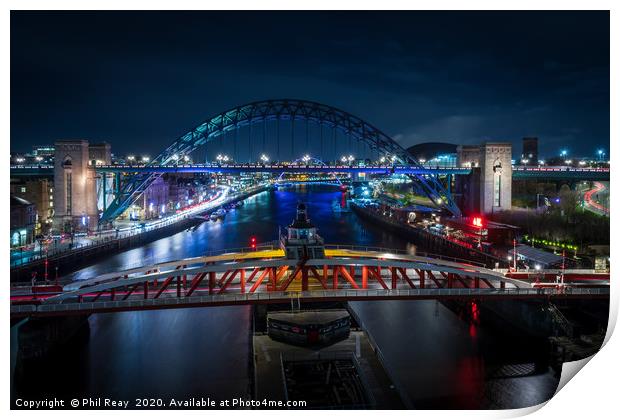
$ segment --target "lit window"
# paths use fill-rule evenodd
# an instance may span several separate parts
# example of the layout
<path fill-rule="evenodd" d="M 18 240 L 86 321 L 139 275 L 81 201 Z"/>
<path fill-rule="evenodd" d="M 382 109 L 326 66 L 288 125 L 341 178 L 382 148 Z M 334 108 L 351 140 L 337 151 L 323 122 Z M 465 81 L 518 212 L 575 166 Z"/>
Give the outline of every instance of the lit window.
<path fill-rule="evenodd" d="M 25 193 L 26 191 L 26 187 L 21 187 L 21 193 Z"/>

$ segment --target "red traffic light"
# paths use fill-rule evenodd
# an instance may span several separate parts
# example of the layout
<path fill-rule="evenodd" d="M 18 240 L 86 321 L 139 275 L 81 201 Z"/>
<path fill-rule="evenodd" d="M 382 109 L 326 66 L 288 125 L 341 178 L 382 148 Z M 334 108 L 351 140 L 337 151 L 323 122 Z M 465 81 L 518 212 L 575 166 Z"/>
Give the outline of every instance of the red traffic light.
<path fill-rule="evenodd" d="M 256 248 L 257 244 L 257 240 L 255 236 L 252 236 L 250 239 L 250 244 L 251 248 Z"/>

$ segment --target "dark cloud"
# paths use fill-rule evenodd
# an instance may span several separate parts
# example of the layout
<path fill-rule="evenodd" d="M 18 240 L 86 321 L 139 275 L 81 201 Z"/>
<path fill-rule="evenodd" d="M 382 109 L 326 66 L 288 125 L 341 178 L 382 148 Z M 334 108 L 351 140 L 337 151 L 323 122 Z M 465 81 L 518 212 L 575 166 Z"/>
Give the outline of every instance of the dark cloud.
<path fill-rule="evenodd" d="M 365 118 L 407 145 L 425 141 L 476 142 L 493 139 L 517 142 L 525 135 L 539 135 L 543 154 L 550 154 L 565 146 L 579 154 L 591 154 L 594 147 L 609 147 L 609 13 L 603 12 L 139 12 L 12 12 L 11 21 L 11 145 L 14 150 L 27 150 L 32 144 L 77 137 L 110 141 L 117 152 L 163 149 L 173 139 L 206 118 L 235 105 L 261 99 L 283 97 L 305 98 L 337 106 Z"/>

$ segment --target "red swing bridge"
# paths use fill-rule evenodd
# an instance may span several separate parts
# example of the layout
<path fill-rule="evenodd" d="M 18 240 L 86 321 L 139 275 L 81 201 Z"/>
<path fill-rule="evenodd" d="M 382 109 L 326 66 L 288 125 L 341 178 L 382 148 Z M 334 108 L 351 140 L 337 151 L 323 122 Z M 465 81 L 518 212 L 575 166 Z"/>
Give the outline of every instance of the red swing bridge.
<path fill-rule="evenodd" d="M 609 298 L 609 274 L 565 272 L 562 283 L 553 283 L 542 272 L 533 277 L 522 272 L 512 273 L 504 269 L 489 269 L 471 262 L 427 254 L 411 255 L 404 252 L 377 248 L 335 245 L 325 245 L 316 228 L 307 217 L 305 204 L 299 204 L 296 217 L 279 243 L 258 247 L 253 241 L 251 247 L 233 252 L 225 251 L 204 256 L 160 263 L 94 277 L 60 286 L 18 287 L 11 291 L 11 316 L 15 318 L 59 316 L 108 312 L 207 306 L 284 303 L 294 300 L 301 302 L 320 301 L 414 299 L 498 299 Z"/>

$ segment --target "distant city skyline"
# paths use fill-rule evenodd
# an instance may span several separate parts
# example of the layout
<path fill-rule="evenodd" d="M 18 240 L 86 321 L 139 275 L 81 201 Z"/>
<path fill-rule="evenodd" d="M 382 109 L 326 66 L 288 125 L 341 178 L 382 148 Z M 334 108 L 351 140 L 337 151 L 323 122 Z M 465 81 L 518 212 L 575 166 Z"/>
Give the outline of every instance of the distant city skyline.
<path fill-rule="evenodd" d="M 376 125 L 406 147 L 423 142 L 477 144 L 486 141 L 512 141 L 514 157 L 520 155 L 522 137 L 538 136 L 540 156 L 556 156 L 566 149 L 573 156 L 594 156 L 601 147 L 609 154 L 609 12 L 90 12 L 11 12 L 11 151 L 25 153 L 35 145 L 50 144 L 59 139 L 85 138 L 92 142 L 109 141 L 115 154 L 142 153 L 156 155 L 178 137 L 206 119 L 228 108 L 255 100 L 286 97 L 308 99 L 338 107 Z"/>

